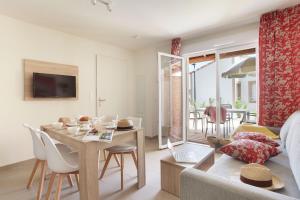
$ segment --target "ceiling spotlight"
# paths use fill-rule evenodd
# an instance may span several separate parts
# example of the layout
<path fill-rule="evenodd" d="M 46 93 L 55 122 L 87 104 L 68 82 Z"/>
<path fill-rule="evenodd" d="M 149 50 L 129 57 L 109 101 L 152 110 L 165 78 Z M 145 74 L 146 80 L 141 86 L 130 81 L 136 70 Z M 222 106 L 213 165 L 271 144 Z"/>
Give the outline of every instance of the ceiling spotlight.
<path fill-rule="evenodd" d="M 112 11 L 112 0 L 91 0 L 92 4 L 95 6 L 98 4 L 96 3 L 100 3 L 106 6 L 107 10 L 110 12 Z"/>

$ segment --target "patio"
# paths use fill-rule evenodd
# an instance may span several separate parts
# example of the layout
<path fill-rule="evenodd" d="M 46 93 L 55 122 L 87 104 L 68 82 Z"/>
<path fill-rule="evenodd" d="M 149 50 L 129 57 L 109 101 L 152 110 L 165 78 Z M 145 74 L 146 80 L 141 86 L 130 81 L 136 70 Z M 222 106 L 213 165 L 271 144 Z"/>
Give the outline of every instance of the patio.
<path fill-rule="evenodd" d="M 188 90 L 189 106 L 189 112 L 187 140 L 195 142 L 206 143 L 206 137 L 210 135 L 216 135 L 217 112 L 220 114 L 219 118 L 220 122 L 220 132 L 219 136 L 227 138 L 230 137 L 236 127 L 237 127 L 242 123 L 256 123 L 256 59 L 255 54 L 249 52 L 245 55 L 232 56 L 220 58 L 219 66 L 219 84 L 220 106 L 220 111 L 218 112 L 216 108 L 217 102 L 216 103 L 217 84 L 216 80 L 217 74 L 217 66 L 213 56 L 212 55 L 210 61 L 208 56 L 204 56 L 202 61 L 198 58 L 197 62 L 191 63 L 191 59 L 190 61 Z M 212 113 L 208 112 L 212 109 Z"/>

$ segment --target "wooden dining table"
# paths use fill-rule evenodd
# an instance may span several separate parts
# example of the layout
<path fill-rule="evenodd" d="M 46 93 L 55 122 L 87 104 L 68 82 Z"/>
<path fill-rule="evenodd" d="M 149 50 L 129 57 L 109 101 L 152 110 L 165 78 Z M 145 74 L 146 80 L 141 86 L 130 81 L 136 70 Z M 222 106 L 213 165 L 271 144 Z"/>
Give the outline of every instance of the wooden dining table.
<path fill-rule="evenodd" d="M 76 136 L 69 133 L 66 128 L 58 130 L 53 128 L 51 125 L 42 125 L 40 129 L 47 133 L 52 138 L 58 141 L 71 147 L 79 153 L 79 176 L 80 198 L 82 200 L 95 200 L 100 199 L 99 187 L 99 183 L 98 179 L 99 175 L 99 154 L 103 149 L 113 145 L 119 145 L 134 141 L 136 145 L 137 149 L 137 188 L 140 188 L 144 186 L 146 181 L 145 166 L 145 143 L 143 129 L 137 129 L 126 131 L 115 131 L 114 134 L 113 139 L 111 143 L 100 142 L 94 141 L 83 141 L 82 139 L 85 134 L 84 132 L 79 132 L 82 133 Z"/>

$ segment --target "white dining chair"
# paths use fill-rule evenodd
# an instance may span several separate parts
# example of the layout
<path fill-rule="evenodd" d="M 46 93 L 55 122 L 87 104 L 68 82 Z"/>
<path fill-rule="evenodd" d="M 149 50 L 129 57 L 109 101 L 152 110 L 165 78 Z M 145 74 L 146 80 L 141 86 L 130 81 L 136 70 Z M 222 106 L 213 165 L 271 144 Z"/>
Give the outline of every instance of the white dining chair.
<path fill-rule="evenodd" d="M 37 200 L 41 199 L 43 188 L 47 166 L 45 148 L 37 129 L 32 128 L 31 126 L 27 124 L 23 124 L 24 127 L 28 129 L 31 135 L 33 144 L 33 152 L 36 159 L 34 166 L 28 181 L 26 188 L 30 189 L 33 183 L 33 179 L 36 172 L 40 165 L 40 177 L 38 189 L 36 196 Z M 57 148 L 62 152 L 69 153 L 71 150 L 66 146 L 62 144 L 56 144 Z"/>
<path fill-rule="evenodd" d="M 133 123 L 133 127 L 137 129 L 141 129 L 142 127 L 142 118 L 134 117 L 127 117 L 127 119 L 132 121 Z"/>
<path fill-rule="evenodd" d="M 48 134 L 42 131 L 38 131 L 40 134 L 43 141 L 45 145 L 45 150 L 48 166 L 48 167 L 52 172 L 50 179 L 46 196 L 46 200 L 50 199 L 52 188 L 56 175 L 58 175 L 57 189 L 56 192 L 55 199 L 58 200 L 60 199 L 60 195 L 62 186 L 62 181 L 65 175 L 66 177 L 70 176 L 71 174 L 75 175 L 76 180 L 78 188 L 79 190 L 79 166 L 78 162 L 79 160 L 78 153 L 61 153 L 57 148 L 55 144 Z"/>

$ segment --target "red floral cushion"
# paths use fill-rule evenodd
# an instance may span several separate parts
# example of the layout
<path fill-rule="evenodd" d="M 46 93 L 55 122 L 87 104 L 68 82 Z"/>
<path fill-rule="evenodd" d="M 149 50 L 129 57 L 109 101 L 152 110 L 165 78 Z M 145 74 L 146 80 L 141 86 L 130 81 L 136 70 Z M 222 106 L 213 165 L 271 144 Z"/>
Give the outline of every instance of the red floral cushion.
<path fill-rule="evenodd" d="M 220 151 L 232 157 L 248 163 L 257 163 L 262 164 L 266 161 L 272 156 L 278 155 L 281 152 L 276 147 L 253 140 L 245 139 L 239 139 L 241 140 L 236 140 L 231 143 L 220 148 Z"/>
<path fill-rule="evenodd" d="M 260 142 L 276 147 L 280 146 L 279 143 L 278 143 L 265 135 L 261 133 L 253 132 L 238 132 L 238 134 L 237 132 L 233 138 L 236 140 L 241 139 L 247 139 L 254 140 Z"/>

